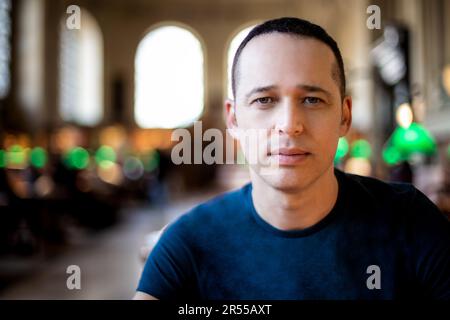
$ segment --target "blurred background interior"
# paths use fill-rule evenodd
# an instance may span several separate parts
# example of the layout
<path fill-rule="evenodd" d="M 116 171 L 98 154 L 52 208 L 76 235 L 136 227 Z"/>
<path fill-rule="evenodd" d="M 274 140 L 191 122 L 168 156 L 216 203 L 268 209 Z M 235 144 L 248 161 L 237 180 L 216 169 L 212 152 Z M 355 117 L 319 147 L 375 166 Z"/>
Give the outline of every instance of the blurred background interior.
<path fill-rule="evenodd" d="M 0 299 L 128 299 L 133 296 L 142 266 L 140 247 L 152 240 L 150 235 L 196 204 L 224 191 L 239 187 L 248 181 L 246 165 L 217 164 L 175 165 L 171 160 L 171 133 L 176 128 L 186 128 L 192 132 L 194 120 L 202 120 L 202 129 L 215 128 L 225 131 L 223 101 L 230 93 L 228 77 L 231 59 L 240 42 L 252 26 L 264 20 L 281 16 L 294 16 L 310 20 L 324 27 L 338 42 L 345 60 L 349 94 L 353 96 L 353 129 L 339 143 L 334 164 L 345 171 L 392 181 L 411 182 L 431 198 L 445 214 L 450 214 L 450 0 L 314 0 L 54 0 L 0 0 Z M 66 267 L 77 264 L 81 269 L 81 290 L 68 290 Z M 368 5 L 379 5 L 381 29 L 371 29 L 366 26 Z M 76 23 L 77 12 L 80 16 L 80 29 L 71 29 Z"/>

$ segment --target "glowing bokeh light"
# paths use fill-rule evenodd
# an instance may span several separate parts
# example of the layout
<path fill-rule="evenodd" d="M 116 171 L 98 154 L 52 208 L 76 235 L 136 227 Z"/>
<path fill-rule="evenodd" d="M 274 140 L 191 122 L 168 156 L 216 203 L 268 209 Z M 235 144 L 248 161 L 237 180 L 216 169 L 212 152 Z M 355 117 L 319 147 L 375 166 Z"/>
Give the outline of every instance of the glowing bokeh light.
<path fill-rule="evenodd" d="M 36 168 L 42 168 L 46 165 L 47 161 L 47 154 L 45 150 L 43 148 L 39 147 L 34 147 L 36 148 L 33 148 L 30 154 L 30 161 L 32 165 Z"/>
<path fill-rule="evenodd" d="M 337 148 L 334 160 L 335 163 L 339 163 L 347 154 L 349 149 L 349 145 L 347 139 L 344 137 L 340 137 L 338 143 Z"/>
<path fill-rule="evenodd" d="M 430 133 L 421 125 L 417 123 L 413 123 L 407 128 L 397 127 L 392 135 L 392 144 L 406 157 L 408 157 L 415 153 L 419 153 L 427 155 L 433 155 L 436 151 L 436 143 L 434 139 Z"/>
<path fill-rule="evenodd" d="M 154 170 L 158 167 L 159 167 L 160 158 L 159 153 L 157 150 L 154 150 L 150 152 L 146 158 L 145 165 L 145 171 L 150 172 Z"/>
<path fill-rule="evenodd" d="M 350 154 L 352 158 L 361 158 L 368 159 L 371 157 L 372 151 L 371 147 L 368 141 L 367 141 L 363 139 L 360 139 L 353 142 L 351 148 Z"/>
<path fill-rule="evenodd" d="M 71 149 L 66 156 L 66 160 L 69 167 L 69 168 L 81 170 L 86 168 L 89 164 L 89 155 L 88 151 L 81 147 L 76 147 L 72 149 Z"/>
<path fill-rule="evenodd" d="M 411 124 L 413 120 L 413 115 L 411 107 L 409 103 L 403 103 L 397 108 L 396 115 L 396 120 L 399 126 L 403 128 L 408 128 Z"/>
<path fill-rule="evenodd" d="M 7 164 L 7 155 L 5 151 L 6 150 L 0 149 L 0 168 L 5 168 Z"/>
<path fill-rule="evenodd" d="M 133 180 L 137 180 L 143 176 L 144 172 L 144 165 L 143 165 L 141 160 L 135 157 L 127 157 L 124 163 L 123 170 L 124 174 L 128 179 Z"/>
<path fill-rule="evenodd" d="M 116 153 L 112 147 L 103 145 L 105 146 L 102 146 L 96 151 L 95 156 L 95 160 L 98 166 L 103 167 L 105 168 L 110 166 L 115 163 L 117 157 Z"/>
<path fill-rule="evenodd" d="M 8 149 L 7 156 L 7 160 L 8 164 L 10 164 L 14 166 L 22 166 L 25 164 L 26 158 L 26 154 L 24 149 L 22 146 L 15 144 L 17 145 L 13 145 Z"/>

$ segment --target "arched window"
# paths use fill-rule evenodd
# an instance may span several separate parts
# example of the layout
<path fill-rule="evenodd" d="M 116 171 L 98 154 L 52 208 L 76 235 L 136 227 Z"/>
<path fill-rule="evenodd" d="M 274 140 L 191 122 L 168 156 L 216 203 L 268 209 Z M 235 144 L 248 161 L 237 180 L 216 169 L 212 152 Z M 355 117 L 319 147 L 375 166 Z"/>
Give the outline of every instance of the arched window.
<path fill-rule="evenodd" d="M 252 25 L 250 26 L 245 28 L 240 31 L 234 36 L 230 42 L 228 49 L 227 62 L 227 97 L 230 98 L 234 98 L 233 96 L 231 82 L 231 72 L 234 56 L 239 46 L 244 39 L 248 34 L 256 25 Z"/>
<path fill-rule="evenodd" d="M 30 117 L 38 116 L 41 110 L 43 99 L 43 74 L 44 33 L 44 1 L 40 0 L 23 0 L 19 2 L 19 32 L 18 43 L 19 43 L 17 55 L 18 61 L 18 83 L 19 87 L 18 94 L 18 99 L 23 108 L 27 111 Z"/>
<path fill-rule="evenodd" d="M 63 120 L 78 123 L 76 124 L 91 126 L 96 124 L 103 118 L 103 40 L 101 31 L 94 17 L 87 10 L 81 9 L 80 29 L 68 29 L 65 18 L 62 20 L 60 38 L 60 112 Z"/>
<path fill-rule="evenodd" d="M 143 128 L 173 128 L 187 126 L 199 118 L 204 107 L 203 53 L 201 44 L 195 35 L 186 29 L 175 26 L 162 26 L 148 33 L 139 43 L 135 58 L 135 105 L 134 114 L 136 123 Z"/>
<path fill-rule="evenodd" d="M 11 4 L 10 0 L 0 0 L 0 99 L 5 97 L 8 93 L 10 88 L 10 62 L 11 48 L 10 44 L 11 28 L 11 20 L 10 16 Z"/>

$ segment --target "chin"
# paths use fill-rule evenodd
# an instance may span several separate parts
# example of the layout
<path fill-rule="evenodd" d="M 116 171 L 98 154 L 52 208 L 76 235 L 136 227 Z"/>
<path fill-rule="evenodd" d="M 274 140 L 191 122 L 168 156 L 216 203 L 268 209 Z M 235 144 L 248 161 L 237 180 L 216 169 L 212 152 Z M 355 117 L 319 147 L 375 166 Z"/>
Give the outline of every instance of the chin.
<path fill-rule="evenodd" d="M 296 192 L 300 191 L 305 188 L 315 180 L 314 170 L 296 170 L 291 167 L 279 167 L 281 168 L 274 169 L 268 174 L 258 174 L 264 181 L 275 189 L 282 191 L 289 192 Z"/>

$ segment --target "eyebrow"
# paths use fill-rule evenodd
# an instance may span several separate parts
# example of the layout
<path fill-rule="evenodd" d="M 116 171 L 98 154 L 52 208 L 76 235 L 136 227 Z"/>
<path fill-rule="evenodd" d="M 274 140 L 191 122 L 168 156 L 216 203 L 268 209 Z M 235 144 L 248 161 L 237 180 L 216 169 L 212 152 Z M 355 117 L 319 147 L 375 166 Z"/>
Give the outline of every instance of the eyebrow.
<path fill-rule="evenodd" d="M 253 94 L 258 93 L 265 92 L 270 90 L 275 89 L 278 87 L 274 85 L 269 85 L 271 86 L 266 86 L 253 88 L 250 92 L 247 93 L 245 97 L 247 101 Z"/>
<path fill-rule="evenodd" d="M 319 92 L 324 94 L 329 98 L 332 96 L 330 92 L 318 86 L 313 85 L 301 84 L 296 86 L 296 88 L 307 91 L 308 92 Z M 267 91 L 272 90 L 277 88 L 278 87 L 274 85 L 270 85 L 270 86 L 257 87 L 253 89 L 245 95 L 246 101 L 252 95 L 256 93 L 266 92 Z"/>
<path fill-rule="evenodd" d="M 330 92 L 318 86 L 310 85 L 297 85 L 296 87 L 303 90 L 310 92 L 320 92 L 324 94 L 329 98 L 332 96 Z"/>

